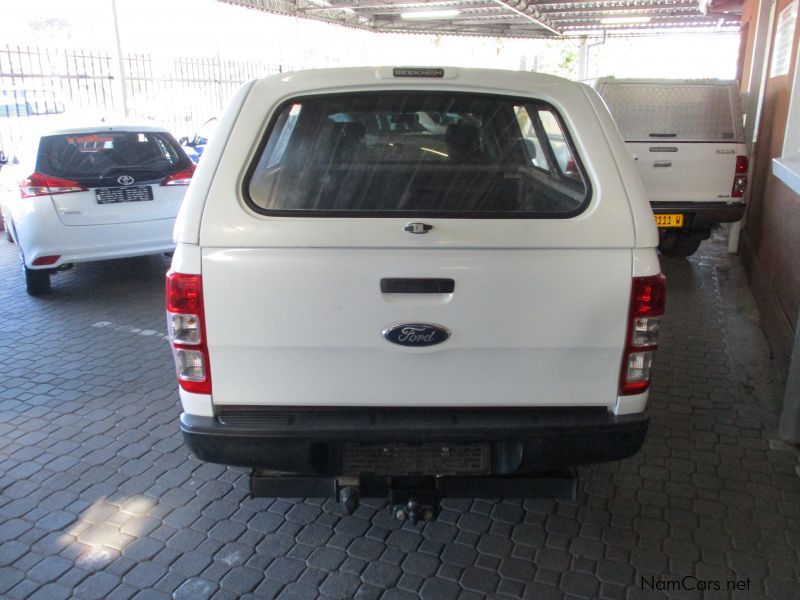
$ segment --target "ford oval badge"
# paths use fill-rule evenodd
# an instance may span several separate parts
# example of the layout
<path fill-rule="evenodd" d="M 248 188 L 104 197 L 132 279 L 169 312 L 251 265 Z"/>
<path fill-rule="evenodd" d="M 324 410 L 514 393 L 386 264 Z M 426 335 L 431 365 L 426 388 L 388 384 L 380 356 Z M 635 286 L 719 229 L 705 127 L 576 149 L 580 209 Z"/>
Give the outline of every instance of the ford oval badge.
<path fill-rule="evenodd" d="M 395 344 L 413 347 L 423 347 L 439 344 L 447 340 L 451 333 L 446 329 L 440 326 L 428 324 L 412 323 L 410 324 L 404 324 L 395 326 L 383 331 L 384 337 L 389 341 Z"/>

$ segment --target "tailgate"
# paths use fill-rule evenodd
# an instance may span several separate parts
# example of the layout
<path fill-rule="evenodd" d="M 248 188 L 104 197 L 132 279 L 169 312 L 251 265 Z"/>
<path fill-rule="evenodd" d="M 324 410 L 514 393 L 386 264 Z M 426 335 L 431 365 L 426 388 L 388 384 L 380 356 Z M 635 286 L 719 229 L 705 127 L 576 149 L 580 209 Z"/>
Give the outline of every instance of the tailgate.
<path fill-rule="evenodd" d="M 627 193 L 606 137 L 580 87 L 564 111 L 544 100 L 440 89 L 427 91 L 398 89 L 300 96 L 278 106 L 255 158 L 249 155 L 254 142 L 250 125 L 233 134 L 208 195 L 201 226 L 202 272 L 213 401 L 216 405 L 370 406 L 612 406 L 616 401 L 626 326 L 636 233 Z M 264 99 L 242 108 L 241 122 L 263 121 Z M 421 327 L 420 341 L 439 344 L 408 346 L 401 326 Z M 401 280 L 392 292 L 381 280 Z M 439 283 L 425 287 L 410 283 L 434 279 Z M 241 180 L 242 164 L 251 165 Z"/>
<path fill-rule="evenodd" d="M 650 202 L 697 202 L 730 201 L 736 166 L 736 155 L 747 155 L 744 144 L 699 142 L 689 143 L 654 142 L 630 142 L 626 144 L 636 163 Z"/>
<path fill-rule="evenodd" d="M 631 251 L 627 249 L 520 250 L 342 249 L 274 249 L 207 249 L 203 255 L 203 279 L 215 404 L 370 405 L 420 406 L 611 405 L 616 399 L 631 276 Z M 436 324 L 450 331 L 450 338 L 437 346 L 411 348 L 390 343 L 381 332 L 403 322 Z M 381 278 L 453 278 L 453 293 L 382 294 Z"/>

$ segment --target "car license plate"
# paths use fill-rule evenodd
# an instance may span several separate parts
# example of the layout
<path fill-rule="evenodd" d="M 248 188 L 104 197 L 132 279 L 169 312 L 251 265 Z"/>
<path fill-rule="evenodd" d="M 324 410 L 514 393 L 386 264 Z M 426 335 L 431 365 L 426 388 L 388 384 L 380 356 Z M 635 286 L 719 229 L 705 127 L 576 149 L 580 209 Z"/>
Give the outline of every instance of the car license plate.
<path fill-rule="evenodd" d="M 682 227 L 684 222 L 684 214 L 656 214 L 655 217 L 657 226 L 661 228 L 673 228 Z"/>
<path fill-rule="evenodd" d="M 153 192 L 151 186 L 135 186 L 131 187 L 100 188 L 95 190 L 96 196 L 96 200 L 98 204 L 107 204 L 146 201 L 153 201 Z"/>
<path fill-rule="evenodd" d="M 390 444 L 346 444 L 343 448 L 342 472 L 349 474 L 365 473 L 379 475 L 396 475 L 489 474 L 491 451 L 489 444 L 475 443 L 452 444 L 422 443 L 392 443 Z"/>

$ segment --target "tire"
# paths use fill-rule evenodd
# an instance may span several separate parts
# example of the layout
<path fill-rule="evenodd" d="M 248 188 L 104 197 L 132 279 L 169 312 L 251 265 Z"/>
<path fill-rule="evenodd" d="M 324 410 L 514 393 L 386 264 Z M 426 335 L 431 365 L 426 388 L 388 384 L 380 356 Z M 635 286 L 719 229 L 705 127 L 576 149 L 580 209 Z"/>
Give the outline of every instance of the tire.
<path fill-rule="evenodd" d="M 694 254 L 698 249 L 703 237 L 695 233 L 689 232 L 682 233 L 680 232 L 671 232 L 662 235 L 658 248 L 663 255 L 673 257 L 688 257 Z"/>
<path fill-rule="evenodd" d="M 46 293 L 51 290 L 50 279 L 50 272 L 47 270 L 36 270 L 23 267 L 25 276 L 26 290 L 29 295 L 34 296 L 38 296 Z"/>

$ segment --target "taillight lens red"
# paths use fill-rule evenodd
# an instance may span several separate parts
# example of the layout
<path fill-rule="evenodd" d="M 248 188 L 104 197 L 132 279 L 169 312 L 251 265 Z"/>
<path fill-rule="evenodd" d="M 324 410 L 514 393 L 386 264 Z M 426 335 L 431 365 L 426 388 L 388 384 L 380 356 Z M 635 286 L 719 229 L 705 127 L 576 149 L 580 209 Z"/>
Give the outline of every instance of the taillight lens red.
<path fill-rule="evenodd" d="M 633 278 L 625 348 L 622 359 L 619 391 L 620 395 L 629 395 L 642 393 L 649 387 L 650 375 L 654 353 L 656 349 L 660 325 L 660 316 L 664 314 L 665 306 L 665 277 L 660 275 Z"/>
<path fill-rule="evenodd" d="M 22 198 L 27 198 L 57 194 L 69 193 L 87 191 L 87 189 L 76 181 L 45 175 L 36 172 L 19 182 L 20 192 Z"/>
<path fill-rule="evenodd" d="M 192 164 L 185 169 L 171 175 L 170 175 L 163 180 L 160 185 L 164 186 L 185 185 L 189 185 L 189 184 L 197 166 Z"/>
<path fill-rule="evenodd" d="M 60 258 L 60 255 L 48 255 L 44 256 L 38 257 L 34 259 L 32 264 L 35 266 L 46 266 L 55 264 Z"/>
<path fill-rule="evenodd" d="M 739 198 L 743 197 L 747 187 L 747 174 L 749 166 L 749 161 L 747 156 L 739 155 L 736 159 L 735 174 L 731 194 L 731 198 Z"/>
<path fill-rule="evenodd" d="M 202 280 L 200 275 L 185 274 L 170 272 L 167 276 L 166 304 L 168 312 L 179 313 L 198 313 L 202 308 Z"/>
<path fill-rule="evenodd" d="M 635 316 L 656 316 L 664 314 L 665 304 L 665 277 L 660 274 L 656 276 L 644 277 L 635 277 L 632 283 L 631 314 Z"/>
<path fill-rule="evenodd" d="M 211 381 L 210 366 L 204 322 L 204 312 L 201 275 L 170 272 L 167 274 L 166 289 L 167 327 L 175 361 L 177 378 L 180 386 L 186 391 L 202 394 L 211 394 Z"/>

